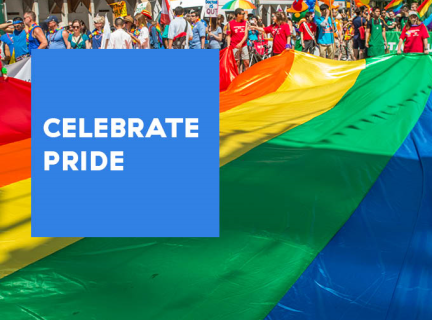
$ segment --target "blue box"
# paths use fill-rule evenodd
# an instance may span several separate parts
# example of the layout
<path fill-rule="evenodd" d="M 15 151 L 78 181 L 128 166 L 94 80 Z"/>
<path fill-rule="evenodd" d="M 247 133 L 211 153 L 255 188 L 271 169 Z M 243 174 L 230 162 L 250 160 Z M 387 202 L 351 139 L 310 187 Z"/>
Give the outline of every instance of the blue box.
<path fill-rule="evenodd" d="M 32 54 L 32 237 L 219 237 L 219 50 L 34 50 Z M 112 137 L 109 124 L 112 118 L 124 119 L 127 125 L 129 118 L 142 119 L 144 138 Z M 88 157 L 93 150 L 106 154 L 109 164 L 104 170 L 92 171 L 90 158 L 84 161 L 81 154 L 84 150 Z M 123 171 L 111 171 L 110 160 L 111 151 L 123 151 Z M 95 138 L 95 118 L 108 119 L 107 138 Z M 166 138 L 156 135 L 146 138 L 145 134 L 155 118 L 159 119 Z M 71 165 L 63 171 L 63 151 L 77 153 L 76 172 Z M 198 129 L 189 127 L 191 133 L 198 133 L 198 137 L 186 137 L 186 119 L 198 119 Z M 58 163 L 50 165 L 46 171 L 45 151 L 59 154 Z M 44 130 L 45 121 L 53 118 L 60 119 L 60 124 L 52 123 L 48 126 L 49 132 L 62 135 L 56 138 L 48 137 Z M 177 137 L 173 137 L 172 124 L 164 122 L 168 118 L 181 118 L 184 122 L 177 125 Z M 76 119 L 76 130 L 62 130 L 66 118 Z M 93 133 L 93 138 L 79 137 L 80 120 L 85 124 L 85 133 Z M 75 138 L 62 136 L 68 131 L 77 133 Z M 95 164 L 100 165 L 102 161 L 98 156 Z"/>

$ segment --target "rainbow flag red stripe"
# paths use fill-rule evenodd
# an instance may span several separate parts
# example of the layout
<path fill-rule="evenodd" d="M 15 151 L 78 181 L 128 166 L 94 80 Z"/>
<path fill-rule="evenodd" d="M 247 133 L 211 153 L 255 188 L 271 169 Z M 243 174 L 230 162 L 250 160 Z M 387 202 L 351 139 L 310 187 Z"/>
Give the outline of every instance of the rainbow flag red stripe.
<path fill-rule="evenodd" d="M 396 8 L 400 6 L 403 2 L 403 0 L 393 0 L 384 8 L 387 10 L 394 8 Z"/>
<path fill-rule="evenodd" d="M 430 7 L 432 3 L 432 0 L 425 0 L 418 8 L 417 10 L 419 14 L 419 16 L 422 21 L 428 18 L 428 14 L 427 14 Z"/>

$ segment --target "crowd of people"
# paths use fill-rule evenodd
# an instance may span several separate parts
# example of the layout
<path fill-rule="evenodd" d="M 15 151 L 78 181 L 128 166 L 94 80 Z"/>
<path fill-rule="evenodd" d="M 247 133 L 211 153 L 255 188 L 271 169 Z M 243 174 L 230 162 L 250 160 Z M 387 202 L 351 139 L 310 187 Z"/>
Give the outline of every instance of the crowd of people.
<path fill-rule="evenodd" d="M 300 21 L 294 21 L 290 15 L 280 11 L 272 14 L 272 24 L 266 27 L 261 18 L 252 14 L 247 15 L 246 11 L 240 8 L 226 16 L 220 15 L 216 18 L 200 19 L 200 12 L 192 10 L 186 13 L 182 7 L 176 7 L 174 11 L 175 17 L 168 25 L 159 24 L 157 18 L 153 20 L 150 11 L 144 10 L 136 15 L 116 18 L 108 39 L 102 44 L 105 22 L 105 18 L 99 15 L 94 18 L 95 30 L 89 31 L 82 20 L 73 20 L 66 26 L 60 26 L 57 16 L 49 16 L 44 22 L 43 26 L 36 24 L 36 14 L 31 11 L 25 13 L 23 18 L 17 17 L 0 27 L 6 33 L 0 37 L 3 64 L 13 63 L 31 56 L 33 50 L 40 49 L 205 49 L 222 49 L 228 47 L 232 49 L 240 71 L 245 71 L 249 67 L 252 54 L 264 58 L 280 54 L 285 50 L 294 49 L 319 55 L 325 58 L 340 60 L 354 60 L 382 55 L 389 51 L 385 31 L 401 31 L 397 52 L 401 53 L 403 44 L 405 53 L 413 52 L 428 53 L 427 39 L 429 35 L 426 27 L 421 23 L 417 14 L 417 3 L 413 3 L 409 9 L 405 4 L 397 16 L 393 11 L 387 12 L 378 8 L 371 9 L 367 7 L 355 8 L 351 17 L 346 9 L 331 9 L 325 4 L 320 5 L 320 15 L 308 11 Z"/>

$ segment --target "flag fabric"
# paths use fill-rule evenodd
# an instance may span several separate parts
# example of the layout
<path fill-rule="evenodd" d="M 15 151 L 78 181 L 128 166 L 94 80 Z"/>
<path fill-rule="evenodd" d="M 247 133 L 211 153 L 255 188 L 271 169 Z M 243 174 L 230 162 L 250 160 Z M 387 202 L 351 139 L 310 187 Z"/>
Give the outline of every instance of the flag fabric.
<path fill-rule="evenodd" d="M 228 47 L 220 50 L 220 56 L 219 60 L 220 68 L 220 92 L 224 91 L 228 88 L 231 83 L 238 75 L 238 68 L 235 59 L 233 51 L 231 47 Z"/>
<path fill-rule="evenodd" d="M 399 6 L 403 5 L 403 0 L 392 0 L 385 8 L 385 10 L 390 10 L 388 9 L 394 10 L 394 9 L 399 7 Z"/>
<path fill-rule="evenodd" d="M 106 14 L 105 16 L 105 24 L 103 29 L 103 33 L 101 43 L 101 49 L 106 49 L 108 44 L 109 38 L 110 40 L 111 30 L 110 25 Z"/>
<path fill-rule="evenodd" d="M 8 71 L 8 77 L 12 77 L 18 79 L 26 81 L 31 82 L 31 59 L 32 58 L 28 57 L 12 64 L 6 65 L 5 67 Z"/>
<path fill-rule="evenodd" d="M 162 8 L 161 12 L 160 23 L 166 25 L 170 24 L 170 22 L 174 19 L 174 15 L 171 7 L 170 0 L 162 0 Z"/>
<path fill-rule="evenodd" d="M 317 18 L 321 17 L 321 12 L 319 7 L 318 0 L 315 3 L 314 9 L 314 13 Z"/>
<path fill-rule="evenodd" d="M 431 8 L 432 0 L 426 0 L 418 7 L 417 11 L 421 21 L 423 21 L 428 18 L 429 14 L 430 16 L 431 14 L 429 11 L 430 6 Z"/>
<path fill-rule="evenodd" d="M 429 320 L 432 314 L 431 295 L 431 242 L 427 241 L 432 223 L 432 150 L 429 145 L 432 138 L 432 55 L 390 55 L 351 62 L 333 61 L 291 50 L 255 65 L 237 77 L 220 96 L 220 219 L 221 233 L 219 238 L 112 238 L 48 239 L 30 238 L 30 121 L 25 119 L 17 131 L 17 118 L 10 123 L 1 123 L 0 140 L 1 181 L 0 222 L 2 230 L 17 231 L 11 238 L 0 232 L 1 312 L 4 319 L 66 319 L 70 318 L 97 319 L 296 319 L 410 319 Z M 6 112 L 30 112 L 30 100 L 7 104 Z M 16 239 L 28 241 L 11 247 Z M 9 85 L 24 86 L 15 79 Z M 22 90 L 28 91 L 29 83 Z"/>

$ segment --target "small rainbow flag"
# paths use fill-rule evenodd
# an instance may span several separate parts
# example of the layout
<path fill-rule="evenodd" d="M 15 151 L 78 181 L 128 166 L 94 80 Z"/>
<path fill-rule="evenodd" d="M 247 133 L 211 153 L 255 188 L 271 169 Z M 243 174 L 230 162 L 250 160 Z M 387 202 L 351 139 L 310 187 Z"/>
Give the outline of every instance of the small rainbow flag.
<path fill-rule="evenodd" d="M 403 0 L 392 0 L 385 8 L 385 10 L 389 10 L 390 9 L 394 11 L 395 11 L 395 9 L 402 6 L 403 4 Z M 400 11 L 400 8 L 399 9 Z"/>

